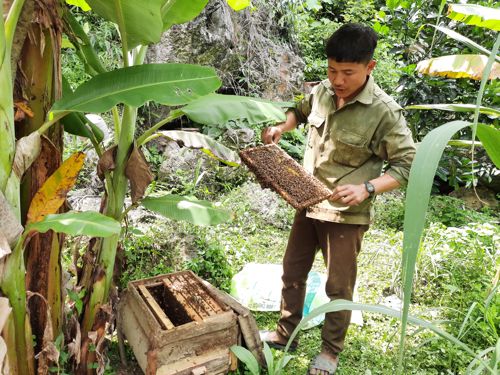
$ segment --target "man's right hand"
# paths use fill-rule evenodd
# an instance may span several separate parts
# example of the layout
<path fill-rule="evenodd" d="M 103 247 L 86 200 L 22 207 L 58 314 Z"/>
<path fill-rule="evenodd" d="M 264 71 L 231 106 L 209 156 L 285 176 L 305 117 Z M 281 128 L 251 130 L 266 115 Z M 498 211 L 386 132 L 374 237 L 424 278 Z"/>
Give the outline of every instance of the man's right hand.
<path fill-rule="evenodd" d="M 277 144 L 281 138 L 282 132 L 281 128 L 278 126 L 272 126 L 264 129 L 261 133 L 261 138 L 264 144 L 268 144 L 273 143 Z"/>

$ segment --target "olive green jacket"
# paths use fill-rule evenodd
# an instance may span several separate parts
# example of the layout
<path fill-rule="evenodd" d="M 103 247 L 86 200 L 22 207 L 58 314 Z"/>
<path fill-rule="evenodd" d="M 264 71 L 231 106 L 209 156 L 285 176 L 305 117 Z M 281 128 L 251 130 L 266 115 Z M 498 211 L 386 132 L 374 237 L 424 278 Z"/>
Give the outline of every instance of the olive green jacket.
<path fill-rule="evenodd" d="M 304 168 L 333 190 L 338 185 L 359 184 L 380 176 L 385 162 L 389 165 L 386 173 L 395 178 L 403 187 L 407 182 L 411 165 L 415 152 L 415 146 L 409 129 L 403 116 L 401 107 L 375 84 L 372 76 L 370 76 L 363 90 L 353 99 L 337 111 L 332 87 L 328 79 L 315 86 L 311 93 L 298 103 L 294 111 L 298 121 L 309 125 L 309 130 L 304 158 Z M 348 206 L 326 200 L 308 209 L 307 216 L 315 219 L 350 224 L 369 224 L 373 219 L 372 196 L 357 206 Z"/>

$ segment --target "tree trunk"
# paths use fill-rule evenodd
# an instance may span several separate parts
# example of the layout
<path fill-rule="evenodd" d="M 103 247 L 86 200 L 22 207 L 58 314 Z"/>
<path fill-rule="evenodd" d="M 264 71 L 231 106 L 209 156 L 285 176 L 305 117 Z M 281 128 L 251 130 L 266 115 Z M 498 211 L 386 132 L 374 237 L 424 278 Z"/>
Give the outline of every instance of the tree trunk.
<path fill-rule="evenodd" d="M 16 120 L 16 138 L 20 138 L 37 130 L 46 120 L 48 111 L 53 103 L 61 94 L 60 50 L 62 30 L 62 24 L 58 13 L 59 2 L 55 0 L 29 0 L 26 5 L 31 4 L 33 10 L 22 41 L 15 80 L 14 101 L 28 106 L 32 113 L 18 111 Z M 29 243 L 25 250 L 26 276 L 26 289 L 34 293 L 30 299 L 28 305 L 33 333 L 36 338 L 35 352 L 38 353 L 62 331 L 62 297 L 60 255 L 61 247 L 61 237 L 51 232 L 43 234 L 37 234 Z M 62 128 L 53 126 L 42 142 L 42 149 L 38 158 L 24 176 L 21 188 L 21 215 L 24 222 L 31 201 L 34 195 L 47 179 L 61 165 L 62 137 Z M 43 353 L 38 357 L 38 373 L 48 373 L 48 362 Z M 49 316 L 54 332 L 43 337 Z M 24 33 L 22 29 L 17 29 L 20 34 Z"/>

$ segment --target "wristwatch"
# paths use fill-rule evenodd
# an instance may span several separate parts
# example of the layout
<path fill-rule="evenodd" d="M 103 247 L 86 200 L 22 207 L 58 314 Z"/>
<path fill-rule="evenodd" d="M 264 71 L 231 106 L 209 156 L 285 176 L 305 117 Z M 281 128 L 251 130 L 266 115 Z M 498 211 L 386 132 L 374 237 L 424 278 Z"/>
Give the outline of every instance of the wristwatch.
<path fill-rule="evenodd" d="M 369 194 L 369 196 L 373 196 L 375 193 L 375 189 L 374 185 L 370 182 L 369 181 L 365 181 L 364 184 L 366 189 Z"/>

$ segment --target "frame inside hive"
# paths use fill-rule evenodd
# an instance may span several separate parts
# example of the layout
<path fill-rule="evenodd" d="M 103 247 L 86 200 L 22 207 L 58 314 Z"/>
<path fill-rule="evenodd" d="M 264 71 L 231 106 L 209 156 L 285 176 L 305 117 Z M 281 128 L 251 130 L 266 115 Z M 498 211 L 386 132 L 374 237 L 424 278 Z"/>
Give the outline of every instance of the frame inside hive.
<path fill-rule="evenodd" d="M 209 295 L 204 286 L 193 276 L 188 272 L 179 272 L 179 273 L 167 275 L 160 280 L 149 284 L 141 284 L 137 286 L 139 292 L 142 297 L 163 329 L 170 329 L 194 321 L 200 322 L 209 317 L 225 311 L 223 307 Z"/>
<path fill-rule="evenodd" d="M 262 187 L 271 189 L 278 193 L 290 204 L 297 209 L 304 209 L 321 201 L 331 196 L 332 192 L 319 180 L 307 172 L 304 168 L 285 152 L 275 144 L 270 144 L 246 149 L 240 151 L 240 157 L 247 166 L 255 175 Z"/>

